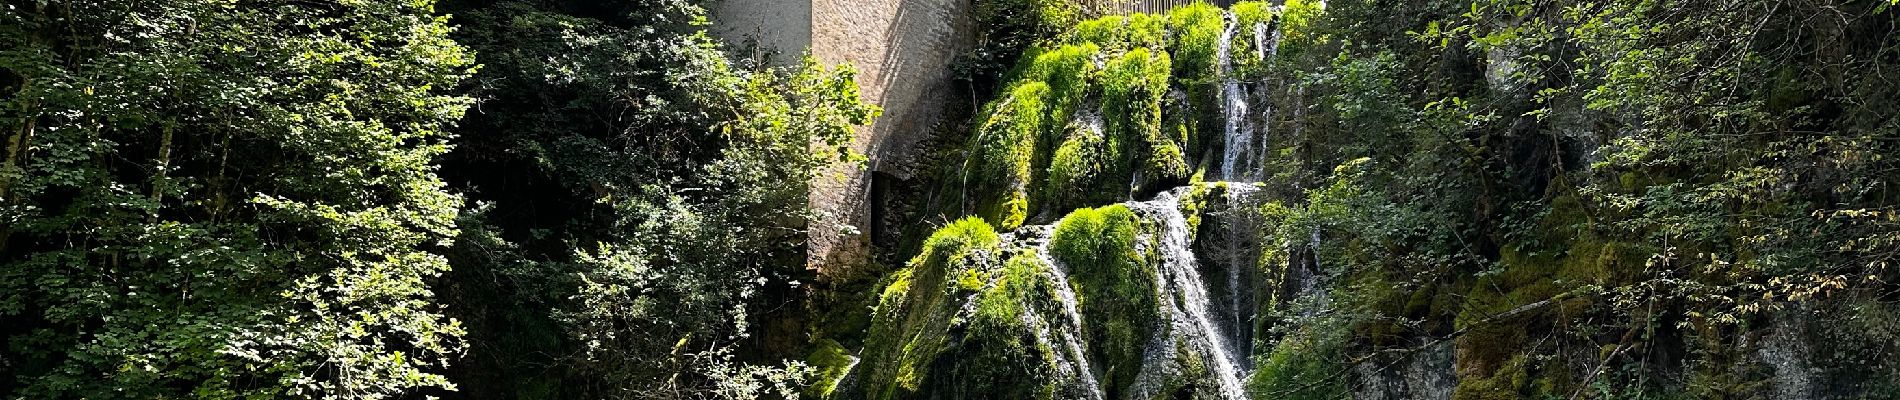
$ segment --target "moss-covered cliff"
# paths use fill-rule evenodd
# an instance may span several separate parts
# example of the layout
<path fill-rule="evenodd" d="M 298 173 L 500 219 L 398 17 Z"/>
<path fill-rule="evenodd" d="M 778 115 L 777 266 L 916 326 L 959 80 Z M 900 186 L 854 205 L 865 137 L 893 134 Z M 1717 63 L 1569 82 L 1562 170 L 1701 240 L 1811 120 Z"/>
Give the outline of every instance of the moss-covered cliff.
<path fill-rule="evenodd" d="M 1890 267 L 1900 228 L 1892 223 L 1896 120 L 1889 101 L 1869 88 L 1900 89 L 1882 79 L 1844 80 L 1840 66 L 1900 67 L 1900 44 L 1855 37 L 1899 30 L 1890 2 L 1839 4 L 1840 23 L 1815 23 L 1798 4 L 1785 9 L 1713 2 L 1528 2 L 1485 0 L 1395 5 L 1369 1 L 1238 3 L 1224 10 L 1203 3 L 1163 13 L 1100 17 L 1042 37 L 1005 73 L 1000 93 L 977 116 L 950 213 L 974 215 L 1018 244 L 967 280 L 968 296 L 918 309 L 886 299 L 862 357 L 869 363 L 900 363 L 882 337 L 908 337 L 942 369 L 992 368 L 1016 376 L 1062 377 L 990 394 L 1096 398 L 1900 398 L 1900 333 L 1900 274 Z M 1073 297 L 1079 324 L 1061 340 L 992 328 L 931 328 L 897 320 L 981 309 L 1027 321 L 1061 321 L 1062 307 L 1037 308 L 988 291 L 1020 286 L 1025 279 Z M 891 368 L 859 366 L 859 385 L 906 387 L 894 397 L 945 397 L 961 388 L 998 388 L 1003 379 L 943 376 L 922 386 Z M 939 344 L 1033 337 L 1007 357 L 947 354 Z M 941 250 L 929 246 L 889 287 L 906 288 Z M 1007 278 L 1016 264 L 1041 268 L 1043 279 Z M 1246 382 L 1243 392 L 1223 392 L 1223 373 Z M 1062 340 L 1077 341 L 1082 359 L 1065 359 Z M 978 220 L 964 220 L 937 234 L 954 234 Z"/>

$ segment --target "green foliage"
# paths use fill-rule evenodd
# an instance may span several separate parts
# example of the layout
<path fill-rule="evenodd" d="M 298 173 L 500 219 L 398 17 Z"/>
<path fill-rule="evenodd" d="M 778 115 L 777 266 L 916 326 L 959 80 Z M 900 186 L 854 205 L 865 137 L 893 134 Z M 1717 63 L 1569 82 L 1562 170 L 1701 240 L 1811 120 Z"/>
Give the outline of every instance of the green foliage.
<path fill-rule="evenodd" d="M 1166 53 L 1151 53 L 1147 48 L 1136 48 L 1108 62 L 1103 73 L 1102 113 L 1107 134 L 1114 141 L 1110 148 L 1110 157 L 1117 162 L 1116 176 L 1137 171 L 1151 181 L 1185 180 L 1188 169 L 1186 156 L 1182 148 L 1186 139 L 1164 135 L 1162 129 L 1162 103 L 1167 93 L 1169 73 L 1173 64 Z"/>
<path fill-rule="evenodd" d="M 902 270 L 895 274 L 883 291 L 873 317 L 873 323 L 864 348 L 860 353 L 863 359 L 857 369 L 863 373 L 860 385 L 866 398 L 883 399 L 913 396 L 923 390 L 932 365 L 951 343 L 949 330 L 961 299 L 974 293 L 956 283 L 954 278 L 966 272 L 986 273 L 1001 255 L 997 234 L 989 224 L 978 218 L 964 218 L 940 229 L 925 242 L 923 251 Z"/>
<path fill-rule="evenodd" d="M 1347 360 L 1344 353 L 1350 339 L 1349 331 L 1345 327 L 1323 321 L 1302 321 L 1299 330 L 1280 340 L 1258 363 L 1257 370 L 1247 382 L 1249 392 L 1257 398 L 1308 400 L 1320 400 L 1350 397 L 1347 381 L 1337 378 Z"/>
<path fill-rule="evenodd" d="M 1281 21 L 1280 30 L 1288 41 L 1297 42 L 1304 42 L 1324 40 L 1316 37 L 1315 26 L 1324 12 L 1326 4 L 1322 1 L 1306 0 L 1288 0 L 1283 5 L 1279 16 Z"/>
<path fill-rule="evenodd" d="M 1111 396 L 1131 384 L 1144 366 L 1143 350 L 1161 321 L 1154 294 L 1158 283 L 1153 280 L 1157 275 L 1155 263 L 1137 251 L 1136 240 L 1141 233 L 1140 220 L 1132 211 L 1120 204 L 1094 209 L 1078 209 L 1059 221 L 1049 244 L 1051 256 L 1070 271 L 1084 319 L 1091 322 L 1083 331 L 1091 358 L 1097 367 L 1109 372 L 1099 379 Z"/>
<path fill-rule="evenodd" d="M 1045 102 L 1050 93 L 1050 86 L 1041 82 L 1030 82 L 1016 86 L 1009 96 L 990 107 L 991 112 L 976 130 L 971 157 L 966 163 L 964 190 L 974 196 L 972 200 L 976 207 L 976 213 L 993 224 L 1007 230 L 1021 226 L 1029 216 L 1032 185 L 1036 183 L 1035 162 L 1045 116 Z"/>
<path fill-rule="evenodd" d="M 0 368 L 10 395 L 25 398 L 264 398 L 287 397 L 383 398 L 421 388 L 455 388 L 441 373 L 461 347 L 462 325 L 445 316 L 428 281 L 449 269 L 441 250 L 456 233 L 455 215 L 463 200 L 445 190 L 432 163 L 448 149 L 449 127 L 468 107 L 470 99 L 445 92 L 470 73 L 471 54 L 448 38 L 447 20 L 431 15 L 431 1 L 359 2 L 346 8 L 298 3 L 266 6 L 234 1 L 51 1 L 9 5 L 0 15 L 0 123 L 7 135 L 5 163 L 0 172 L 0 333 L 8 344 Z"/>
<path fill-rule="evenodd" d="M 481 110 L 460 123 L 462 136 L 441 169 L 451 184 L 487 210 L 464 217 L 482 232 L 459 239 L 448 284 L 456 289 L 449 303 L 473 329 L 467 367 L 456 378 L 471 392 L 554 398 L 641 398 L 750 397 L 784 393 L 812 371 L 790 360 L 805 354 L 797 340 L 780 339 L 773 310 L 792 300 L 794 282 L 803 278 L 805 228 L 822 220 L 808 210 L 807 189 L 821 169 L 862 158 L 844 150 L 854 127 L 868 123 L 877 109 L 860 101 L 854 72 L 848 67 L 826 68 L 809 59 L 781 67 L 756 69 L 732 63 L 703 32 L 705 13 L 688 1 L 657 1 L 582 7 L 553 0 L 445 3 L 460 24 L 456 37 L 483 55 L 484 68 L 463 90 L 483 100 Z"/>

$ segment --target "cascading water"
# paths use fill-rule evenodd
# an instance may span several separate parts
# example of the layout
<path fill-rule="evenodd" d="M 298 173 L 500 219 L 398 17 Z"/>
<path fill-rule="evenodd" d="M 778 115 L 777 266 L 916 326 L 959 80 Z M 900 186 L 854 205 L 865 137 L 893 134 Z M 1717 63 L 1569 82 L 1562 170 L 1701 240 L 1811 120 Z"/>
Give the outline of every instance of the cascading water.
<path fill-rule="evenodd" d="M 1104 399 L 1105 395 L 1097 377 L 1098 372 L 1091 368 L 1085 347 L 1081 340 L 1084 320 L 1079 310 L 1079 300 L 1067 276 L 1072 272 L 1052 257 L 1048 244 L 1053 232 L 1053 226 L 1033 226 L 1020 229 L 1012 235 L 1012 241 L 1022 248 L 1031 249 L 1048 268 L 1044 270 L 1045 277 L 1049 279 L 1055 289 L 1056 299 L 1061 306 L 1065 324 L 1057 326 L 1065 331 L 1060 341 L 1066 353 L 1061 363 L 1071 367 L 1075 375 L 1086 389 L 1084 393 L 1086 399 L 1097 400 Z M 1095 120 L 1099 125 L 1099 117 Z"/>
<path fill-rule="evenodd" d="M 1230 13 L 1217 45 L 1217 61 L 1222 79 L 1220 92 L 1224 119 L 1223 134 L 1224 144 L 1221 162 L 1221 176 L 1224 180 L 1236 182 L 1258 181 L 1263 168 L 1271 125 L 1256 121 L 1272 121 L 1273 107 L 1270 101 L 1261 103 L 1262 112 L 1258 119 L 1252 114 L 1248 85 L 1239 80 L 1234 70 L 1232 43 L 1240 28 L 1234 16 Z M 1265 23 L 1254 23 L 1251 28 L 1254 61 L 1264 61 L 1277 55 L 1280 42 L 1280 32 Z"/>
<path fill-rule="evenodd" d="M 1228 347 L 1226 338 L 1211 317 L 1212 300 L 1197 267 L 1197 261 L 1190 246 L 1189 231 L 1185 217 L 1180 210 L 1179 190 L 1160 193 L 1155 200 L 1126 204 L 1160 227 L 1158 235 L 1144 245 L 1160 255 L 1157 277 L 1161 310 L 1167 318 L 1165 329 L 1161 330 L 1147 350 L 1148 366 L 1167 365 L 1176 356 L 1174 343 L 1184 343 L 1204 357 L 1219 395 L 1226 399 L 1243 399 L 1244 391 L 1240 381 L 1243 371 L 1237 366 L 1244 364 L 1246 356 L 1234 353 Z M 1151 398 L 1162 393 L 1153 393 L 1170 371 L 1159 368 L 1144 368 L 1132 392 L 1138 398 Z"/>
<path fill-rule="evenodd" d="M 1257 145 L 1254 149 L 1253 158 L 1255 164 L 1250 171 L 1255 174 L 1255 181 L 1259 180 L 1264 171 L 1265 162 L 1270 146 L 1268 139 L 1271 135 L 1274 112 L 1274 104 L 1270 101 L 1262 102 L 1261 123 L 1259 124 Z M 1282 38 L 1282 32 L 1264 23 L 1256 23 L 1254 27 L 1254 35 L 1255 49 L 1262 49 L 1256 53 L 1257 61 L 1263 61 L 1271 59 L 1277 56 Z"/>
<path fill-rule="evenodd" d="M 1259 248 L 1255 237 L 1246 237 L 1258 234 L 1258 225 L 1241 216 L 1250 214 L 1234 211 L 1254 204 L 1249 197 L 1258 191 L 1255 186 L 1244 184 L 1228 184 L 1225 191 L 1228 210 L 1221 219 L 1223 226 L 1219 228 L 1224 235 L 1226 247 L 1224 256 L 1228 281 L 1226 294 L 1229 304 L 1226 317 L 1231 337 L 1231 347 L 1240 350 L 1239 354 L 1243 356 L 1252 354 L 1251 318 L 1253 314 L 1247 309 L 1254 299 L 1250 294 L 1252 288 L 1249 277 L 1243 272 L 1253 270 L 1259 252 L 1246 252 L 1244 248 Z M 1239 366 L 1244 370 L 1250 370 L 1251 364 L 1243 361 Z"/>
<path fill-rule="evenodd" d="M 1224 127 L 1224 147 L 1222 156 L 1221 175 L 1224 179 L 1232 181 L 1242 179 L 1242 174 L 1252 170 L 1250 157 L 1244 157 L 1252 148 L 1252 125 L 1247 123 L 1248 111 L 1247 94 L 1241 82 L 1234 76 L 1232 58 L 1232 41 L 1238 28 L 1237 24 L 1229 22 L 1223 29 L 1217 45 L 1217 60 L 1222 80 L 1221 94 L 1223 107 Z M 1230 12 L 1225 18 L 1230 21 L 1235 19 Z"/>
<path fill-rule="evenodd" d="M 1226 183 L 1204 183 L 1162 191 L 1150 200 L 1131 199 L 1121 204 L 1135 213 L 1146 229 L 1133 239 L 1134 251 L 1153 271 L 1151 309 L 1104 311 L 1144 315 L 1142 320 L 1154 323 L 1151 337 L 1135 337 L 1124 345 L 1139 347 L 1108 359 L 1090 359 L 1099 351 L 1095 332 L 1083 313 L 1085 300 L 1071 282 L 1073 270 L 1052 253 L 1050 244 L 1055 225 L 1023 226 L 1005 234 L 1008 254 L 1029 250 L 1046 266 L 1041 280 L 1048 285 L 1042 308 L 1021 313 L 1021 321 L 1041 350 L 1048 378 L 1058 380 L 1056 397 L 1098 400 L 1110 398 L 1171 398 L 1186 394 L 1232 400 L 1246 398 L 1243 382 L 1253 365 L 1256 300 L 1257 265 L 1261 245 L 1257 215 L 1248 214 L 1268 157 L 1274 106 L 1257 82 L 1242 81 L 1235 59 L 1239 55 L 1243 66 L 1276 58 L 1282 36 L 1271 23 L 1241 24 L 1235 14 L 1227 13 L 1215 50 L 1221 82 L 1219 103 L 1224 122 L 1220 156 L 1218 174 Z M 1224 205 L 1197 215 L 1198 224 L 1190 226 L 1182 200 L 1192 190 L 1205 190 L 1218 185 L 1225 197 L 1218 200 L 1195 197 L 1193 202 L 1225 201 Z M 1103 114 L 1081 111 L 1070 122 L 1093 134 L 1105 136 Z M 1314 291 L 1317 267 L 1308 263 L 1297 272 L 1299 293 Z M 1146 192 L 1141 168 L 1130 175 L 1128 195 L 1139 196 Z M 1172 104 L 1185 104 L 1187 93 L 1176 87 L 1167 92 Z M 963 190 L 967 191 L 970 170 L 965 168 Z M 1139 354 L 1139 365 L 1125 365 L 1136 361 L 1122 358 Z M 1087 276 L 1091 265 L 1075 265 Z M 1318 248 L 1318 232 L 1314 232 L 1311 247 Z M 1258 115 L 1249 101 L 1259 101 Z M 1100 288 L 1082 287 L 1090 295 Z M 1234 48 L 1237 38 L 1244 49 Z"/>

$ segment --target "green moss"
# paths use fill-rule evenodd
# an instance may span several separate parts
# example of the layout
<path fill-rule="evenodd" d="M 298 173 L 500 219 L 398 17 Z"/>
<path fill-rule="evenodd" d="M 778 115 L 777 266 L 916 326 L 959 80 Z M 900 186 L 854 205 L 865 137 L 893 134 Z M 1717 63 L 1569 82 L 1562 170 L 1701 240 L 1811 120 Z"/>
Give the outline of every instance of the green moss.
<path fill-rule="evenodd" d="M 1114 159 L 1110 155 L 1107 141 L 1101 133 L 1080 124 L 1070 124 L 1069 133 L 1061 145 L 1056 149 L 1049 166 L 1045 206 L 1057 210 L 1074 208 L 1089 204 L 1098 204 L 1112 201 L 1115 194 L 1113 174 Z"/>
<path fill-rule="evenodd" d="M 1223 199 L 1226 195 L 1228 182 L 1216 182 L 1210 183 L 1198 182 L 1201 176 L 1197 173 L 1191 180 L 1187 193 L 1182 196 L 1179 202 L 1182 212 L 1185 217 L 1188 227 L 1188 231 L 1192 234 L 1197 234 L 1205 213 L 1213 199 Z"/>
<path fill-rule="evenodd" d="M 1145 48 L 1136 48 L 1108 62 L 1102 78 L 1104 88 L 1102 107 L 1110 157 L 1120 161 L 1113 171 L 1139 174 L 1152 181 L 1171 181 L 1185 179 L 1188 173 L 1187 160 L 1181 148 L 1184 144 L 1162 133 L 1162 103 L 1168 90 L 1168 78 L 1174 65 L 1167 53 L 1154 53 Z M 1111 179 L 1130 177 L 1120 173 L 1111 175 Z"/>
<path fill-rule="evenodd" d="M 864 358 L 859 367 L 865 373 L 862 388 L 867 398 L 887 398 L 906 397 L 919 392 L 931 366 L 949 346 L 951 329 L 959 300 L 968 293 L 958 281 L 969 271 L 984 271 L 994 269 L 995 259 L 1000 251 L 1000 238 L 989 224 L 978 218 L 964 218 L 940 229 L 926 240 L 921 253 L 910 261 L 905 268 L 894 274 L 880 296 L 862 354 Z"/>
<path fill-rule="evenodd" d="M 1052 137 L 1060 127 L 1073 119 L 1075 110 L 1085 98 L 1098 72 L 1096 60 L 1103 51 L 1094 43 L 1082 43 L 1062 46 L 1038 54 L 1024 70 L 1020 79 L 1024 82 L 1042 82 L 1048 85 L 1049 92 L 1045 97 L 1045 117 L 1043 129 L 1045 138 L 1053 142 L 1061 138 Z"/>
<path fill-rule="evenodd" d="M 1030 190 L 1035 182 L 1034 168 L 1037 145 L 1044 119 L 1044 103 L 1050 92 L 1049 86 L 1041 82 L 1029 82 L 1017 86 L 1009 95 L 992 106 L 985 120 L 980 124 L 974 137 L 974 148 L 966 168 L 968 187 L 978 215 L 993 225 L 1008 230 L 1023 225 L 1029 211 Z"/>
<path fill-rule="evenodd" d="M 1173 37 L 1169 52 L 1175 55 L 1180 67 L 1175 76 L 1182 78 L 1183 83 L 1204 82 L 1218 78 L 1218 42 L 1224 28 L 1222 10 L 1206 2 L 1197 2 L 1186 6 L 1178 7 L 1169 11 L 1168 18 Z"/>
<path fill-rule="evenodd" d="M 1221 9 L 1207 3 L 1199 2 L 1190 5 L 1176 8 L 1167 13 L 1172 34 L 1168 52 L 1174 59 L 1173 78 L 1175 87 L 1185 90 L 1188 96 L 1186 106 L 1184 154 L 1202 154 L 1220 140 L 1222 117 L 1219 101 L 1220 79 L 1218 60 L 1218 44 L 1224 25 Z"/>
<path fill-rule="evenodd" d="M 854 359 L 842 345 L 833 340 L 825 339 L 818 342 L 811 354 L 806 357 L 806 362 L 817 371 L 812 380 L 812 384 L 806 388 L 806 395 L 816 398 L 827 398 L 836 388 L 838 381 L 848 373 Z"/>
<path fill-rule="evenodd" d="M 1036 328 L 1026 323 L 1037 311 L 1031 304 L 1046 299 L 1036 288 L 1048 285 L 1042 272 L 1046 267 L 1032 252 L 1015 255 L 1005 264 L 997 281 L 976 298 L 975 312 L 957 349 L 958 353 L 950 370 L 951 379 L 932 393 L 955 393 L 954 397 L 977 399 L 992 398 L 1047 399 L 1053 397 L 1055 386 L 1050 384 L 1052 350 L 1038 342 Z"/>
<path fill-rule="evenodd" d="M 1484 376 L 1460 376 L 1459 384 L 1454 390 L 1452 400 L 1513 400 L 1525 398 L 1524 391 L 1529 385 L 1530 378 L 1527 365 L 1528 361 L 1525 355 L 1516 355 L 1491 374 Z"/>
<path fill-rule="evenodd" d="M 1097 367 L 1109 372 L 1100 380 L 1112 395 L 1132 382 L 1143 366 L 1143 350 L 1160 321 L 1155 294 L 1156 267 L 1137 252 L 1136 242 L 1140 233 L 1140 220 L 1131 210 L 1119 205 L 1101 208 L 1077 210 L 1060 220 L 1049 245 L 1053 258 L 1069 269 L 1084 318 L 1092 323 L 1084 328 L 1084 336 Z"/>
<path fill-rule="evenodd" d="M 1275 16 L 1273 7 L 1265 1 L 1245 1 L 1234 4 L 1229 8 L 1233 15 L 1238 30 L 1230 42 L 1232 57 L 1232 72 L 1236 78 L 1247 81 L 1252 81 L 1265 77 L 1269 70 L 1268 65 L 1272 60 L 1266 59 L 1264 53 L 1269 50 L 1257 45 L 1267 43 L 1255 41 L 1254 30 L 1256 26 L 1271 26 Z"/>
<path fill-rule="evenodd" d="M 1159 49 L 1166 45 L 1167 31 L 1167 21 L 1164 17 L 1147 14 L 1134 14 L 1126 16 L 1109 16 L 1081 22 L 1063 38 L 1069 43 L 1095 43 L 1110 52 L 1122 52 L 1143 47 Z"/>
<path fill-rule="evenodd" d="M 1127 29 L 1128 18 L 1124 16 L 1106 16 L 1081 22 L 1061 38 L 1067 43 L 1092 43 L 1107 49 L 1127 49 L 1129 44 Z"/>

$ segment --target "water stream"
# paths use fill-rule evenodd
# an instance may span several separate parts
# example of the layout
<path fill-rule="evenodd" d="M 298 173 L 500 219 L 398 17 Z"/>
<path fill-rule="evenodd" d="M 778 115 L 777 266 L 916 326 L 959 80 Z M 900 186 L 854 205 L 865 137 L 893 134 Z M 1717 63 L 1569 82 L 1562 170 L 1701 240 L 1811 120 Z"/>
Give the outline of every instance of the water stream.
<path fill-rule="evenodd" d="M 1223 118 L 1223 151 L 1221 156 L 1220 179 L 1232 182 L 1253 182 L 1261 179 L 1271 126 L 1273 107 L 1271 102 L 1261 102 L 1261 113 L 1253 115 L 1250 88 L 1258 83 L 1243 82 L 1235 71 L 1233 42 L 1242 27 L 1230 12 L 1216 48 L 1216 57 L 1222 79 L 1220 92 Z M 1281 37 L 1279 31 L 1264 23 L 1256 23 L 1251 26 L 1254 62 L 1265 61 L 1277 55 Z"/>
<path fill-rule="evenodd" d="M 1054 227 L 1045 225 L 1024 227 L 1011 234 L 1013 242 L 1022 248 L 1030 249 L 1048 268 L 1043 271 L 1054 288 L 1056 299 L 1062 309 L 1062 324 L 1057 327 L 1065 331 L 1060 344 L 1066 354 L 1058 354 L 1066 360 L 1058 360 L 1059 363 L 1071 367 L 1073 371 L 1065 371 L 1075 375 L 1085 389 L 1084 398 L 1094 400 L 1104 399 L 1105 395 L 1097 377 L 1100 372 L 1091 367 L 1085 347 L 1081 340 L 1084 319 L 1079 310 L 1079 302 L 1073 286 L 1067 278 L 1072 272 L 1052 257 L 1048 244 L 1053 234 Z M 1048 342 L 1046 333 L 1043 339 Z"/>
<path fill-rule="evenodd" d="M 1246 178 L 1242 175 L 1254 170 L 1249 165 L 1253 160 L 1247 156 L 1252 146 L 1253 137 L 1252 124 L 1248 123 L 1249 111 L 1248 97 L 1244 87 L 1233 72 L 1232 51 L 1232 42 L 1238 28 L 1237 24 L 1231 22 L 1234 18 L 1230 12 L 1226 17 L 1230 22 L 1226 23 L 1217 45 L 1217 60 L 1222 77 L 1221 90 L 1222 109 L 1224 121 L 1223 131 L 1224 142 L 1221 167 L 1221 178 L 1230 181 Z"/>
<path fill-rule="evenodd" d="M 1244 399 L 1244 389 L 1240 380 L 1242 372 L 1238 365 L 1244 364 L 1246 355 L 1230 351 L 1226 337 L 1211 316 L 1213 304 L 1199 270 L 1196 257 L 1191 248 L 1190 233 L 1186 220 L 1180 209 L 1179 193 L 1182 189 L 1160 193 L 1155 200 L 1126 204 L 1158 226 L 1159 232 L 1147 245 L 1149 251 L 1159 252 L 1161 262 L 1157 269 L 1157 279 L 1161 312 L 1167 317 L 1167 329 L 1163 329 L 1147 351 L 1148 362 L 1137 381 L 1133 392 L 1137 398 L 1149 398 L 1162 394 L 1148 392 L 1160 387 L 1159 380 L 1174 372 L 1152 367 L 1169 364 L 1177 355 L 1174 343 L 1184 343 L 1204 358 L 1219 394 L 1226 399 Z"/>

